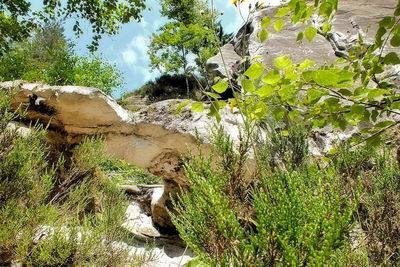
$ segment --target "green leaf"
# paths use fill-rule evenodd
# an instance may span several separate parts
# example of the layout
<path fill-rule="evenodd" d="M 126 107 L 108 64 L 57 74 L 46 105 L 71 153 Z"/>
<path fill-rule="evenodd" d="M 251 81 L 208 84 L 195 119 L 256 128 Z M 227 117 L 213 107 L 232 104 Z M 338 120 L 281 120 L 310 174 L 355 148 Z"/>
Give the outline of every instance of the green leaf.
<path fill-rule="evenodd" d="M 259 38 L 261 42 L 263 42 L 267 39 L 269 34 L 267 30 L 266 29 L 262 29 L 259 34 Z"/>
<path fill-rule="evenodd" d="M 175 111 L 175 115 L 179 114 L 181 112 L 182 108 L 183 108 L 189 104 L 189 102 L 190 104 L 192 100 L 189 100 L 179 105 Z"/>
<path fill-rule="evenodd" d="M 272 96 L 275 92 L 275 88 L 272 86 L 268 84 L 265 85 L 255 92 L 258 95 L 262 98 L 264 98 Z"/>
<path fill-rule="evenodd" d="M 261 26 L 263 29 L 269 26 L 271 21 L 270 17 L 266 16 L 262 21 Z"/>
<path fill-rule="evenodd" d="M 216 83 L 218 84 L 213 85 L 212 87 L 217 93 L 221 93 L 225 92 L 228 87 L 228 82 L 224 79 L 218 79 L 220 80 Z"/>
<path fill-rule="evenodd" d="M 381 135 L 374 135 L 376 136 L 372 136 L 372 137 L 367 139 L 366 141 L 366 145 L 370 147 L 377 148 L 378 148 L 381 142 Z"/>
<path fill-rule="evenodd" d="M 330 97 L 332 98 L 328 98 L 323 101 L 327 104 L 327 105 L 331 107 L 336 106 L 338 105 L 339 101 L 339 99 L 334 97 Z"/>
<path fill-rule="evenodd" d="M 394 47 L 399 47 L 400 45 L 400 33 L 393 35 L 393 37 L 391 39 L 390 44 Z"/>
<path fill-rule="evenodd" d="M 256 79 L 260 77 L 264 70 L 263 64 L 259 62 L 255 62 L 248 68 L 244 74 L 245 75 L 251 79 Z"/>
<path fill-rule="evenodd" d="M 275 29 L 277 33 L 279 33 L 284 25 L 284 21 L 282 19 L 278 19 L 280 20 L 275 21 L 274 25 L 274 29 Z"/>
<path fill-rule="evenodd" d="M 400 111 L 400 101 L 397 101 L 393 103 L 390 107 L 390 109 L 399 109 Z"/>
<path fill-rule="evenodd" d="M 334 149 L 332 149 L 327 153 L 330 155 L 334 155 L 338 153 L 339 151 L 338 150 L 333 148 Z"/>
<path fill-rule="evenodd" d="M 281 108 L 276 108 L 272 113 L 272 114 L 275 119 L 275 120 L 279 121 L 282 120 L 285 114 L 284 110 Z"/>
<path fill-rule="evenodd" d="M 219 110 L 219 106 L 218 102 L 212 102 L 210 106 L 210 107 L 209 111 L 207 115 L 211 117 L 216 117 L 217 122 L 220 122 L 221 121 L 221 117 L 218 110 Z"/>
<path fill-rule="evenodd" d="M 351 113 L 353 113 L 357 118 L 361 118 L 363 115 L 366 109 L 367 108 L 363 105 L 357 104 L 353 104 L 350 109 Z"/>
<path fill-rule="evenodd" d="M 376 122 L 377 118 L 379 114 L 377 110 L 373 110 L 371 116 L 372 121 L 375 122 Z"/>
<path fill-rule="evenodd" d="M 400 64 L 400 59 L 396 53 L 395 52 L 391 52 L 387 54 L 383 59 L 384 63 L 388 65 L 395 65 Z"/>
<path fill-rule="evenodd" d="M 279 17 L 279 18 L 283 17 L 287 15 L 289 11 L 286 7 L 283 7 L 279 9 L 279 10 L 275 16 L 275 17 Z"/>
<path fill-rule="evenodd" d="M 331 3 L 327 2 L 325 2 L 321 4 L 319 8 L 319 15 L 325 16 L 326 18 L 330 18 L 329 17 L 332 13 L 334 8 Z"/>
<path fill-rule="evenodd" d="M 378 123 L 374 126 L 375 129 L 380 130 L 380 129 L 388 127 L 396 123 L 393 121 L 383 121 Z"/>
<path fill-rule="evenodd" d="M 353 94 L 350 90 L 346 89 L 341 89 L 338 91 L 341 95 L 346 96 L 352 96 Z"/>
<path fill-rule="evenodd" d="M 219 99 L 221 96 L 218 94 L 210 92 L 203 92 L 208 95 L 214 99 Z"/>
<path fill-rule="evenodd" d="M 311 67 L 316 63 L 310 60 L 307 59 L 299 65 L 298 68 L 303 71 Z"/>
<path fill-rule="evenodd" d="M 274 59 L 274 65 L 279 69 L 284 69 L 290 66 L 291 66 L 292 62 L 288 56 L 285 55 Z"/>
<path fill-rule="evenodd" d="M 305 31 L 305 35 L 309 42 L 311 42 L 313 40 L 317 33 L 317 31 L 315 27 L 309 26 L 311 27 L 308 27 Z"/>
<path fill-rule="evenodd" d="M 327 157 L 322 157 L 321 160 L 327 163 L 330 163 L 331 161 L 331 159 Z"/>
<path fill-rule="evenodd" d="M 203 103 L 199 102 L 194 102 L 191 109 L 192 112 L 198 112 L 200 113 L 204 111 L 204 107 Z"/>
<path fill-rule="evenodd" d="M 262 80 L 265 83 L 273 85 L 274 84 L 278 83 L 280 79 L 281 79 L 280 74 L 277 70 L 273 70 L 269 72 L 268 73 L 268 74 L 263 77 Z"/>
<path fill-rule="evenodd" d="M 325 86 L 332 86 L 337 84 L 339 80 L 339 76 L 334 72 L 330 70 L 319 70 L 314 72 L 314 80 L 317 84 Z"/>
<path fill-rule="evenodd" d="M 304 35 L 302 31 L 300 31 L 297 36 L 296 42 L 297 41 L 298 42 L 302 40 Z"/>
<path fill-rule="evenodd" d="M 228 104 L 224 101 L 219 101 L 217 102 L 218 104 L 219 109 L 225 108 L 224 107 Z"/>
<path fill-rule="evenodd" d="M 255 90 L 256 89 L 254 85 L 252 80 L 246 79 L 242 79 L 241 82 L 241 84 L 244 90 L 248 92 L 253 93 Z"/>
<path fill-rule="evenodd" d="M 383 95 L 391 94 L 390 93 L 390 91 L 383 89 L 371 89 L 368 94 L 368 99 L 374 99 Z"/>
<path fill-rule="evenodd" d="M 295 120 L 296 119 L 301 115 L 301 111 L 297 110 L 292 110 L 289 112 L 289 116 L 291 120 Z"/>
<path fill-rule="evenodd" d="M 392 27 L 393 27 L 394 23 L 395 23 L 395 19 L 392 17 L 385 17 L 379 21 L 379 27 L 383 27 L 388 29 Z"/>
<path fill-rule="evenodd" d="M 331 24 L 325 24 L 322 29 L 322 32 L 325 33 L 329 32 L 331 30 L 332 26 Z"/>

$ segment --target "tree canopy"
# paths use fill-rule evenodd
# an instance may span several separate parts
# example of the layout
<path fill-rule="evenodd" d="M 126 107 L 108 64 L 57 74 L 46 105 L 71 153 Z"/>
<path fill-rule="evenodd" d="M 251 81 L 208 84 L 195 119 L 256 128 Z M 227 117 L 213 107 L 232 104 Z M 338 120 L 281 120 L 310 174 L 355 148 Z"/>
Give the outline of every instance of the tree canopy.
<path fill-rule="evenodd" d="M 0 54 L 4 53 L 9 49 L 12 42 L 19 42 L 27 38 L 34 28 L 42 22 L 48 22 L 55 19 L 61 20 L 71 18 L 75 19 L 75 23 L 73 29 L 77 36 L 83 33 L 80 22 L 87 21 L 91 25 L 93 36 L 92 44 L 88 47 L 92 51 L 96 50 L 102 35 L 107 34 L 112 35 L 117 33 L 120 25 L 130 22 L 132 19 L 140 21 L 141 17 L 141 13 L 145 8 L 145 0 L 128 0 L 124 1 L 116 0 L 97 0 L 87 1 L 69 0 L 65 1 L 57 0 L 43 0 L 43 9 L 38 12 L 33 12 L 31 8 L 31 2 L 24 0 L 5 0 L 0 2 L 0 42 Z"/>

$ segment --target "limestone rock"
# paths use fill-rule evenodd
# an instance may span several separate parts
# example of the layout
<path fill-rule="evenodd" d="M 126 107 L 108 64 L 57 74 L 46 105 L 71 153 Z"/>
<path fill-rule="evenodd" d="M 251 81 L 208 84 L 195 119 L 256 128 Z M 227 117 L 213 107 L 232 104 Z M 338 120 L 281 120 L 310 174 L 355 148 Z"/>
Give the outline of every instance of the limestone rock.
<path fill-rule="evenodd" d="M 139 187 L 135 185 L 119 185 L 118 187 L 122 190 L 129 194 L 133 194 L 137 195 L 141 193 L 141 191 Z"/>
<path fill-rule="evenodd" d="M 16 89 L 16 94 L 12 101 L 12 108 L 17 109 L 20 105 L 28 110 L 26 119 L 36 123 L 37 119 L 45 125 L 49 124 L 48 131 L 48 138 L 50 143 L 61 146 L 77 144 L 84 136 L 90 136 L 96 134 L 102 134 L 105 138 L 106 147 L 109 154 L 126 160 L 132 164 L 147 168 L 155 174 L 163 177 L 165 181 L 164 200 L 168 198 L 170 193 L 175 194 L 180 186 L 188 186 L 187 181 L 183 174 L 181 155 L 186 153 L 188 147 L 196 153 L 197 146 L 196 139 L 196 128 L 200 137 L 204 142 L 203 147 L 204 153 L 209 153 L 210 147 L 207 141 L 209 127 L 215 122 L 204 113 L 192 113 L 187 107 L 178 115 L 174 114 L 175 109 L 182 100 L 167 100 L 152 104 L 136 112 L 132 112 L 125 110 L 112 99 L 99 90 L 94 88 L 74 86 L 50 86 L 45 84 L 16 81 L 0 83 L 0 89 L 7 90 Z M 228 107 L 220 111 L 222 119 L 220 124 L 224 126 L 233 140 L 238 141 L 241 118 L 238 113 L 231 112 Z M 159 207 L 158 212 L 153 215 L 153 220 L 162 227 L 170 227 L 171 224 L 166 217 L 167 211 L 161 212 Z"/>
<path fill-rule="evenodd" d="M 229 43 L 220 48 L 223 56 L 223 60 L 220 54 L 218 54 L 208 59 L 206 67 L 207 67 L 207 71 L 221 77 L 232 77 L 233 74 L 235 74 L 235 67 L 239 65 L 239 64 L 242 59 L 235 51 L 233 44 Z M 228 71 L 228 76 L 227 74 L 226 70 L 227 71 Z M 225 67 L 224 65 L 225 62 Z M 226 69 L 225 68 L 226 65 Z"/>
<path fill-rule="evenodd" d="M 23 137 L 27 137 L 31 132 L 31 129 L 26 125 L 20 122 L 11 122 L 7 124 L 6 129 L 8 131 L 15 131 L 15 133 Z"/>
<path fill-rule="evenodd" d="M 12 101 L 12 108 L 16 109 L 22 104 L 21 108 L 27 108 L 27 112 L 26 119 L 33 121 L 40 121 L 45 124 L 50 122 L 50 126 L 68 134 L 71 137 L 84 134 L 95 134 L 104 133 L 118 129 L 123 132 L 121 126 L 131 121 L 129 113 L 116 103 L 113 99 L 97 89 L 88 87 L 74 86 L 51 86 L 40 83 L 27 83 L 23 81 L 0 82 L 0 88 L 10 90 L 17 88 L 17 92 Z"/>
<path fill-rule="evenodd" d="M 392 15 L 397 2 L 396 0 L 384 0 L 380 1 L 366 0 L 349 0 L 345 1 L 339 1 L 338 11 L 332 24 L 332 29 L 328 34 L 326 38 L 318 34 L 311 43 L 305 39 L 300 43 L 296 41 L 298 32 L 303 31 L 310 25 L 298 23 L 296 25 L 292 25 L 289 20 L 289 16 L 283 18 L 286 24 L 278 34 L 274 29 L 270 30 L 268 37 L 262 44 L 257 36 L 261 28 L 261 22 L 265 16 L 271 17 L 271 26 L 277 18 L 274 17 L 280 7 L 269 7 L 256 11 L 249 20 L 248 24 L 243 26 L 236 35 L 233 44 L 228 44 L 222 49 L 224 57 L 228 58 L 234 58 L 247 55 L 251 58 L 259 55 L 263 55 L 263 62 L 265 66 L 273 67 L 273 60 L 277 57 L 284 55 L 288 55 L 294 63 L 301 63 L 307 58 L 319 64 L 330 64 L 339 56 L 346 55 L 351 47 L 357 43 L 359 33 L 362 34 L 366 42 L 372 42 L 377 29 L 378 21 L 386 16 Z M 219 54 L 207 62 L 209 66 L 209 70 L 213 71 L 217 75 L 222 66 L 219 62 L 221 62 L 221 55 Z M 389 45 L 384 53 L 392 51 Z M 235 55 L 230 47 L 234 47 Z M 222 76 L 226 76 L 226 72 L 222 72 Z M 227 71 L 231 72 L 232 68 Z"/>

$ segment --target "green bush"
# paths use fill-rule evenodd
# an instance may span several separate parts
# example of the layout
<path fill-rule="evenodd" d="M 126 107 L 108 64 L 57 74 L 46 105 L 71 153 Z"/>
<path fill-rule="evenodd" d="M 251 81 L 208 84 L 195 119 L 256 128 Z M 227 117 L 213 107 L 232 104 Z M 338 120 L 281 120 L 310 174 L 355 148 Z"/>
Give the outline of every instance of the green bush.
<path fill-rule="evenodd" d="M 189 189 L 172 201 L 176 211 L 169 213 L 181 236 L 206 265 L 229 266 L 309 265 L 339 264 L 345 262 L 352 253 L 342 253 L 348 249 L 347 236 L 353 225 L 353 214 L 358 205 L 359 194 L 357 185 L 343 195 L 342 182 L 334 167 L 328 167 L 322 170 L 306 161 L 300 166 L 291 166 L 287 168 L 272 168 L 269 160 L 259 160 L 256 172 L 250 176 L 246 170 L 250 163 L 247 160 L 251 143 L 246 136 L 242 135 L 239 147 L 235 147 L 230 139 L 224 136 L 222 130 L 218 130 L 214 138 L 213 152 L 209 157 L 201 153 L 197 158 L 191 155 L 191 159 L 185 165 L 186 175 L 191 185 Z M 306 134 L 300 138 L 294 139 L 293 148 L 304 146 Z M 263 153 L 270 148 L 271 144 L 257 146 Z M 292 151 L 306 157 L 303 149 L 295 149 Z M 287 137 L 281 134 L 280 142 Z M 291 165 L 288 160 L 285 165 Z"/>
<path fill-rule="evenodd" d="M 188 96 L 187 94 L 186 79 L 185 75 L 181 74 L 177 74 L 173 75 L 166 74 L 159 77 L 154 81 L 150 81 L 148 82 L 140 88 L 135 93 L 148 97 L 151 102 L 155 102 L 168 99 L 182 98 L 186 99 Z M 188 79 L 190 91 L 190 98 L 195 99 L 201 98 L 201 87 L 204 87 L 205 83 L 204 80 L 199 81 L 191 75 Z"/>
<path fill-rule="evenodd" d="M 67 41 L 63 34 L 64 29 L 57 23 L 36 32 L 32 38 L 16 45 L 13 49 L 0 57 L 1 62 L 0 69 L 0 80 L 6 81 L 20 79 L 28 81 L 41 81 L 51 85 L 72 85 L 93 87 L 97 88 L 111 96 L 116 89 L 121 89 L 124 83 L 122 74 L 114 64 L 109 63 L 100 55 L 90 54 L 86 56 L 78 56 L 74 48 L 73 44 Z M 52 41 L 51 37 L 57 39 Z"/>

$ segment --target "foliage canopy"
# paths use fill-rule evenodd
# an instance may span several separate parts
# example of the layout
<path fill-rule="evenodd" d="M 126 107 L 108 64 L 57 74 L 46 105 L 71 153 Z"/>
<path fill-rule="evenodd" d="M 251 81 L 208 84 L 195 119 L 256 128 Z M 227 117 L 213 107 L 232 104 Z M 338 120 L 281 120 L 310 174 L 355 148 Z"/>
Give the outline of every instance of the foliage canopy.
<path fill-rule="evenodd" d="M 13 42 L 18 42 L 23 41 L 40 22 L 39 21 L 46 23 L 55 19 L 65 19 L 72 18 L 76 20 L 73 29 L 77 36 L 81 35 L 83 32 L 80 22 L 87 21 L 91 25 L 93 36 L 93 40 L 89 48 L 92 52 L 96 49 L 102 34 L 107 34 L 112 35 L 117 33 L 121 23 L 125 24 L 129 22 L 133 19 L 138 21 L 142 18 L 140 14 L 145 8 L 144 0 L 128 0 L 126 1 L 112 0 L 99 1 L 101 0 L 88 1 L 70 0 L 65 1 L 57 0 L 43 0 L 43 7 L 41 11 L 37 12 L 32 11 L 30 2 L 25 0 L 15 0 L 11 1 L 1 1 L 0 6 L 0 44 L 0 55 L 7 51 Z"/>

